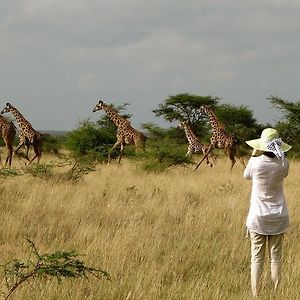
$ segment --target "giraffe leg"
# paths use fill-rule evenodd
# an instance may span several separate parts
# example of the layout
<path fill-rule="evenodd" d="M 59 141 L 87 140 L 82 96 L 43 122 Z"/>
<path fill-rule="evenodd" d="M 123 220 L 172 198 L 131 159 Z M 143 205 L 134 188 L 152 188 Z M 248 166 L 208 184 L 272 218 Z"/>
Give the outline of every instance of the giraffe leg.
<path fill-rule="evenodd" d="M 189 147 L 188 146 L 188 150 L 185 156 L 190 157 L 192 154 L 192 149 Z"/>
<path fill-rule="evenodd" d="M 117 146 L 121 144 L 120 140 L 119 142 L 118 140 L 108 152 L 108 165 L 111 161 L 111 153 Z"/>
<path fill-rule="evenodd" d="M 18 154 L 17 153 L 23 145 L 25 148 L 25 157 L 29 162 L 29 158 L 28 155 L 30 143 L 26 139 L 23 135 L 22 132 L 19 136 L 19 143 L 15 151 L 14 150 L 14 154 Z"/>
<path fill-rule="evenodd" d="M 216 163 L 217 160 L 215 155 L 211 155 L 211 157 L 214 163 Z"/>
<path fill-rule="evenodd" d="M 226 149 L 227 154 L 228 152 L 228 156 L 231 161 L 231 170 L 232 170 L 234 165 L 236 161 L 234 157 L 234 151 L 235 153 L 234 149 L 230 148 L 228 148 L 229 149 Z"/>
<path fill-rule="evenodd" d="M 20 142 L 15 150 L 14 149 L 14 154 L 18 154 L 17 153 L 22 146 L 23 145 L 23 141 L 21 144 Z"/>
<path fill-rule="evenodd" d="M 35 155 L 29 162 L 28 164 L 31 164 L 34 160 L 35 159 L 39 156 L 37 155 Z"/>
<path fill-rule="evenodd" d="M 231 170 L 232 170 L 234 165 L 236 161 L 234 157 L 229 159 L 231 159 Z"/>
<path fill-rule="evenodd" d="M 236 154 L 239 160 L 244 167 L 246 167 L 244 159 L 240 152 L 240 150 L 238 146 L 236 149 Z"/>
<path fill-rule="evenodd" d="M 9 167 L 11 167 L 12 161 L 13 149 L 12 145 L 6 145 L 8 152 L 5 163 L 5 165 L 6 167 L 8 162 Z"/>
<path fill-rule="evenodd" d="M 210 166 L 211 167 L 214 165 L 210 162 L 209 158 L 211 158 L 211 155 L 210 154 L 206 156 L 206 164 Z M 203 154 L 205 157 L 206 153 L 206 151 L 209 149 L 205 150 L 207 149 L 202 149 Z"/>
<path fill-rule="evenodd" d="M 30 161 L 30 163 L 35 159 L 37 158 L 37 163 L 39 164 L 42 154 L 40 145 L 39 147 L 38 145 L 35 150 L 35 154 L 34 159 L 33 157 Z"/>
<path fill-rule="evenodd" d="M 26 143 L 24 143 L 25 152 L 25 156 L 27 159 L 28 161 L 29 159 L 28 155 L 29 151 L 29 145 Z"/>
<path fill-rule="evenodd" d="M 208 150 L 207 150 L 205 155 L 204 155 L 202 159 L 197 165 L 194 169 L 194 171 L 200 166 L 204 159 L 206 159 L 206 158 L 212 150 L 214 147 L 214 145 L 212 144 L 210 144 Z"/>
<path fill-rule="evenodd" d="M 41 147 L 39 147 L 39 153 L 38 158 L 38 162 L 39 164 L 42 154 Z"/>
<path fill-rule="evenodd" d="M 20 140 L 20 141 L 17 147 L 14 151 L 14 154 L 17 155 L 18 155 L 18 152 L 22 146 L 25 146 L 26 151 L 25 153 L 25 157 L 29 162 L 30 160 L 28 156 L 29 148 L 29 144 L 24 140 Z"/>
<path fill-rule="evenodd" d="M 210 161 L 209 158 L 211 158 L 211 157 L 210 153 L 206 158 L 207 161 L 205 162 L 211 167 L 213 167 L 213 165 Z"/>
<path fill-rule="evenodd" d="M 119 156 L 118 160 L 118 164 L 120 164 L 121 159 L 123 155 L 124 149 L 125 148 L 124 144 L 121 143 L 121 147 Z"/>
<path fill-rule="evenodd" d="M 38 154 L 34 154 L 36 155 L 31 159 L 29 160 L 29 164 L 31 164 L 38 156 Z"/>
<path fill-rule="evenodd" d="M 38 162 L 39 162 L 40 156 L 40 150 L 38 145 L 34 144 L 33 143 L 33 147 L 35 154 L 35 155 L 30 161 L 29 159 L 29 164 L 33 162 L 36 158 L 38 158 Z"/>

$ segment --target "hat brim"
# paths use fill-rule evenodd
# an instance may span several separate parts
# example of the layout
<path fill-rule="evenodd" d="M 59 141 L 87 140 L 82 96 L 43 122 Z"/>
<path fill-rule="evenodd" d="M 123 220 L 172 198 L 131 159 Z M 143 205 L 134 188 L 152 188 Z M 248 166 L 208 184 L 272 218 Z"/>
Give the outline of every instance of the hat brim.
<path fill-rule="evenodd" d="M 263 151 L 270 151 L 267 147 L 267 143 L 260 138 L 258 139 L 257 139 L 246 141 L 247 144 L 251 147 L 258 150 Z M 282 142 L 280 146 L 280 147 L 284 153 L 285 152 L 289 151 L 292 147 L 292 146 L 287 144 L 287 143 Z"/>

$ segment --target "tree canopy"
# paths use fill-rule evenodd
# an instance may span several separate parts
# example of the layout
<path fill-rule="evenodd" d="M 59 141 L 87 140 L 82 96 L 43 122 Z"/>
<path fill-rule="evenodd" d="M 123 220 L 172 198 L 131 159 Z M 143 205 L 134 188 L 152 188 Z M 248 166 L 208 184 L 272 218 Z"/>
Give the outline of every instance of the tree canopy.
<path fill-rule="evenodd" d="M 279 132 L 282 139 L 293 146 L 293 150 L 297 152 L 300 150 L 300 101 L 296 102 L 287 101 L 279 97 L 274 96 L 270 96 L 268 99 L 273 106 L 278 109 L 283 113 L 283 117 L 275 126 Z"/>
<path fill-rule="evenodd" d="M 184 93 L 168 97 L 163 104 L 160 104 L 158 109 L 154 110 L 155 116 L 160 116 L 169 121 L 177 120 L 178 121 L 185 120 L 189 121 L 196 135 L 202 139 L 209 140 L 210 132 L 210 123 L 206 116 L 199 113 L 199 107 L 202 105 L 210 105 L 214 110 L 220 122 L 224 124 L 226 132 L 233 134 L 242 141 L 253 138 L 260 132 L 261 127 L 253 116 L 253 112 L 246 106 L 236 106 L 229 104 L 219 104 L 221 98 L 209 96 L 201 96 Z"/>
<path fill-rule="evenodd" d="M 229 104 L 223 104 L 218 106 L 217 105 L 215 112 L 219 119 L 225 126 L 225 130 L 229 133 L 234 134 L 239 140 L 244 141 L 257 137 L 260 133 L 262 129 L 262 125 L 258 124 L 256 120 L 253 115 L 253 111 L 246 106 L 242 105 L 240 106 L 236 106 Z"/>
<path fill-rule="evenodd" d="M 201 121 L 201 117 L 199 114 L 198 110 L 201 105 L 209 105 L 215 107 L 218 103 L 220 99 L 219 97 L 193 95 L 188 93 L 184 93 L 170 96 L 166 99 L 164 103 L 160 104 L 158 109 L 153 110 L 156 116 L 161 116 L 168 121 L 181 120 L 188 120 L 191 124 L 195 124 L 197 122 Z"/>
<path fill-rule="evenodd" d="M 209 105 L 215 107 L 218 105 L 220 98 L 211 96 L 202 96 L 194 95 L 187 93 L 182 93 L 175 95 L 170 96 L 161 104 L 159 104 L 159 108 L 154 110 L 153 111 L 156 116 L 162 117 L 166 120 L 171 122 L 176 120 L 177 121 L 181 121 L 185 120 L 189 121 L 189 122 L 200 137 L 205 137 L 207 130 L 207 123 L 205 119 L 200 115 L 198 110 L 201 105 Z"/>

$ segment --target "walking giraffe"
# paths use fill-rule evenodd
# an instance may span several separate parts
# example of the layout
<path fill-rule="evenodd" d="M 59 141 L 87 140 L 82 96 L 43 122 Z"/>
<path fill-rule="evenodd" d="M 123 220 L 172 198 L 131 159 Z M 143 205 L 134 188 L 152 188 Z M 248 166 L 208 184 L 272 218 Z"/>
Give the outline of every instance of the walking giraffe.
<path fill-rule="evenodd" d="M 126 144 L 134 144 L 136 148 L 140 148 L 145 149 L 145 144 L 146 136 L 141 132 L 132 127 L 129 121 L 125 118 L 121 116 L 110 106 L 106 104 L 100 100 L 93 109 L 93 113 L 99 110 L 103 110 L 117 127 L 117 135 L 116 133 L 117 141 L 109 151 L 108 154 L 108 162 L 112 161 L 110 160 L 111 153 L 116 147 L 120 145 L 120 152 L 118 160 L 118 163 L 120 163 L 123 153 Z"/>
<path fill-rule="evenodd" d="M 23 116 L 18 110 L 9 103 L 5 103 L 7 104 L 1 112 L 1 114 L 11 112 L 14 116 L 18 125 L 19 126 L 21 131 L 20 136 L 20 140 L 15 152 L 16 155 L 18 151 L 24 144 L 26 148 L 27 146 L 28 148 L 28 144 L 26 144 L 26 141 L 30 143 L 33 147 L 35 154 L 35 155 L 30 161 L 28 157 L 29 163 L 33 162 L 33 160 L 37 158 L 39 163 L 42 153 L 42 134 L 35 130 L 32 126 Z M 28 150 L 27 153 L 28 155 Z"/>
<path fill-rule="evenodd" d="M 202 152 L 204 156 L 205 155 L 210 145 L 201 143 L 200 141 L 193 131 L 188 121 L 181 121 L 180 124 L 184 129 L 187 140 L 189 145 L 188 146 L 188 150 L 186 154 L 186 156 L 190 156 L 197 153 Z M 206 158 L 207 165 L 208 164 L 211 168 L 213 165 L 209 160 L 210 157 L 215 163 L 215 158 L 210 155 L 212 154 L 209 154 Z"/>
<path fill-rule="evenodd" d="M 225 153 L 231 161 L 231 171 L 236 161 L 235 158 L 236 155 L 245 168 L 245 164 L 241 156 L 239 150 L 238 140 L 234 137 L 226 132 L 224 128 L 223 124 L 220 123 L 213 110 L 209 105 L 204 105 L 200 107 L 199 111 L 207 115 L 210 121 L 211 126 L 212 130 L 212 135 L 210 140 L 210 144 L 205 156 L 203 158 L 194 169 L 195 171 L 199 167 L 202 162 L 209 154 L 214 148 L 218 148 L 225 149 Z"/>
<path fill-rule="evenodd" d="M 0 114 L 0 133 L 2 137 L 4 142 L 7 149 L 7 156 L 5 162 L 5 166 L 6 166 L 8 162 L 9 167 L 11 167 L 13 151 L 13 141 L 16 133 L 16 129 L 14 123 L 7 120 L 2 116 Z M 2 168 L 3 166 L 2 161 L 0 156 L 0 161 Z"/>

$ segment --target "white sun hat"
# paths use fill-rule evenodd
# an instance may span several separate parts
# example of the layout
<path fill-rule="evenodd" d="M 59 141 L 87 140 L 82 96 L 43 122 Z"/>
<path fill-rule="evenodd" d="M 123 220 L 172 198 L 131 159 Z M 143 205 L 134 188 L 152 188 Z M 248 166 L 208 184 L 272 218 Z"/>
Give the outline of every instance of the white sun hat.
<path fill-rule="evenodd" d="M 284 152 L 286 152 L 292 148 L 292 146 L 287 144 L 288 143 L 283 142 L 281 138 L 279 138 L 279 134 L 278 131 L 272 128 L 267 128 L 262 131 L 261 136 L 259 139 L 257 139 L 246 141 L 247 144 L 253 148 L 261 151 L 265 151 L 272 152 L 279 158 L 283 159 L 284 155 Z"/>

